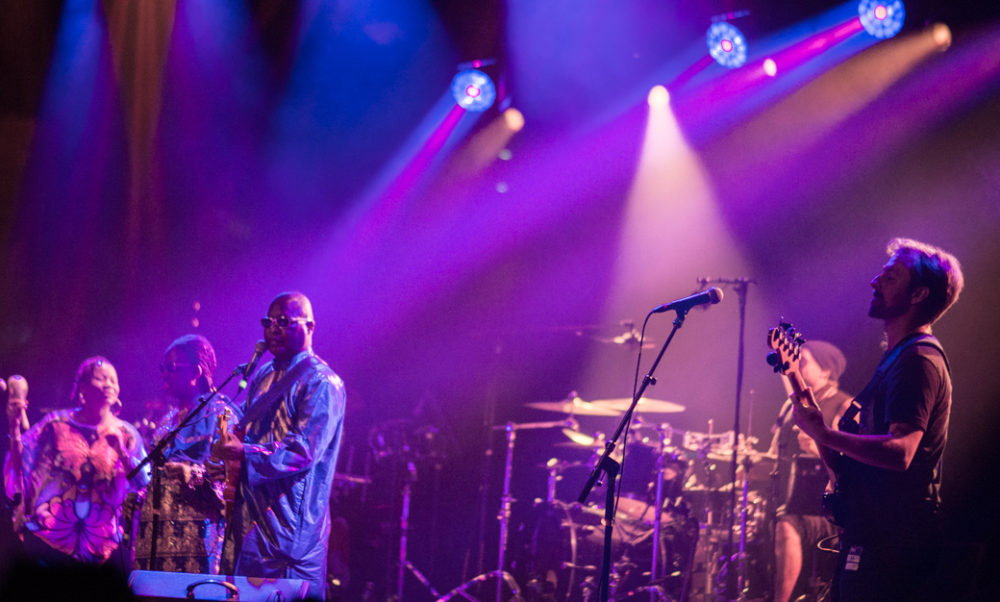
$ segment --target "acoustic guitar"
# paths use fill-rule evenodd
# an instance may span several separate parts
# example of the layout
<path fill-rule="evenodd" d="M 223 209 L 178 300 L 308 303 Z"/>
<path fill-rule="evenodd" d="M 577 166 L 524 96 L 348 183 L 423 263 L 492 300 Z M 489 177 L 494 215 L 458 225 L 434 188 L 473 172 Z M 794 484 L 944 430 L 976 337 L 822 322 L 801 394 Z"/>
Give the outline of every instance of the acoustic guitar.
<path fill-rule="evenodd" d="M 225 485 L 223 491 L 223 499 L 225 503 L 224 517 L 228 525 L 234 514 L 236 493 L 240 478 L 241 463 L 237 460 L 223 460 L 225 471 Z M 229 430 L 229 422 L 233 416 L 231 410 L 227 407 L 218 417 L 217 427 L 219 440 L 224 438 Z"/>

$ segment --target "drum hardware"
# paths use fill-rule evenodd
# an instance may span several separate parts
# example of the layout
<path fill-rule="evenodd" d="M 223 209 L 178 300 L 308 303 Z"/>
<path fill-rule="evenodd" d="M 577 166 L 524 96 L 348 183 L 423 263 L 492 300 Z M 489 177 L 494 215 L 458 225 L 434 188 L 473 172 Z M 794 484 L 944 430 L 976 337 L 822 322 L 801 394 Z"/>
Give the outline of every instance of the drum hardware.
<path fill-rule="evenodd" d="M 650 599 L 656 602 L 673 602 L 673 600 L 664 590 L 660 585 L 647 585 L 645 586 L 641 586 L 628 592 L 618 599 L 624 600 L 628 600 L 635 596 L 646 593 L 650 594 Z"/>
<path fill-rule="evenodd" d="M 626 320 L 619 323 L 619 327 L 626 328 L 625 332 L 611 337 L 604 337 L 592 336 L 591 338 L 602 343 L 637 348 L 648 349 L 652 349 L 655 345 L 651 342 L 644 342 L 641 340 L 642 334 L 635 329 L 635 323 L 630 320 Z"/>
<path fill-rule="evenodd" d="M 659 558 L 661 535 L 661 519 L 664 503 L 664 479 L 666 468 L 665 458 L 672 429 L 667 425 L 663 425 L 659 436 L 660 450 L 656 463 L 655 511 L 657 515 L 653 522 L 653 550 L 651 563 L 650 580 L 655 581 L 660 578 L 659 571 Z"/>
<path fill-rule="evenodd" d="M 496 577 L 498 582 L 497 588 L 498 592 L 497 602 L 502 600 L 502 590 L 505 583 L 511 592 L 512 599 L 517 600 L 521 599 L 521 595 L 519 586 L 511 575 L 505 571 L 493 571 L 475 577 L 455 588 L 443 596 L 437 599 L 436 602 L 447 602 L 458 595 L 471 602 L 479 602 L 478 598 L 469 595 L 467 591 L 471 586 L 484 582 L 491 578 Z"/>
<path fill-rule="evenodd" d="M 368 444 L 377 463 L 389 460 L 400 460 L 405 463 L 416 461 L 440 464 L 447 456 L 447 443 L 437 428 L 430 424 L 420 423 L 405 418 L 385 421 L 372 428 L 368 435 Z"/>
<path fill-rule="evenodd" d="M 375 464 L 392 468 L 393 484 L 398 479 L 402 481 L 398 522 L 399 530 L 399 545 L 396 557 L 395 576 L 391 571 L 391 567 L 387 567 L 387 589 L 395 588 L 395 602 L 402 602 L 404 595 L 405 574 L 407 570 L 436 598 L 441 595 L 423 574 L 407 557 L 409 522 L 413 483 L 418 482 L 418 468 L 431 470 L 435 477 L 435 484 L 446 457 L 446 443 L 437 428 L 432 425 L 403 418 L 381 422 L 368 432 L 368 444 L 372 453 L 366 457 L 365 476 L 355 476 L 347 474 L 334 474 L 334 486 L 362 487 L 363 496 L 373 481 L 368 476 L 370 467 L 369 462 L 374 459 Z"/>
<path fill-rule="evenodd" d="M 500 511 L 498 517 L 500 525 L 500 533 L 498 551 L 498 569 L 494 572 L 480 575 L 452 591 L 440 600 L 446 600 L 455 595 L 464 595 L 465 589 L 475 583 L 484 581 L 491 576 L 498 576 L 497 583 L 496 598 L 497 602 L 502 601 L 502 590 L 505 583 L 518 595 L 518 586 L 513 577 L 504 570 L 510 525 L 511 505 L 515 500 L 511 494 L 511 484 L 513 464 L 513 454 L 517 431 L 524 430 L 559 428 L 577 429 L 579 425 L 572 415 L 568 420 L 527 423 L 517 423 L 509 422 L 504 425 L 493 426 L 492 430 L 506 432 L 506 452 Z"/>
<path fill-rule="evenodd" d="M 546 502 L 553 503 L 556 499 L 556 486 L 563 478 L 563 473 L 566 469 L 585 467 L 590 465 L 580 462 L 572 462 L 560 460 L 554 457 L 549 459 L 544 465 L 538 465 L 539 468 L 545 468 L 548 474 L 547 479 L 547 485 Z"/>
<path fill-rule="evenodd" d="M 372 484 L 372 480 L 368 477 L 358 476 L 340 473 L 334 474 L 334 482 L 347 484 L 347 486 L 362 485 L 367 486 Z"/>
<path fill-rule="evenodd" d="M 399 551 L 399 558 L 397 570 L 397 589 L 396 602 L 402 602 L 403 598 L 403 591 L 404 579 L 406 567 L 410 564 L 407 560 L 407 546 L 409 513 L 411 497 L 411 485 L 415 476 L 415 472 L 408 472 L 404 478 L 403 493 L 401 505 Z M 434 589 L 425 583 L 429 587 L 431 592 L 437 595 Z"/>
<path fill-rule="evenodd" d="M 588 339 L 598 343 L 632 349 L 647 349 L 651 349 L 656 345 L 652 342 L 640 340 L 642 334 L 636 330 L 634 320 L 623 320 L 614 325 L 592 325 L 561 327 L 556 330 L 571 331 L 576 337 Z"/>
<path fill-rule="evenodd" d="M 440 598 L 441 594 L 437 591 L 423 573 L 410 562 L 406 560 L 405 566 L 418 580 L 435 598 Z"/>
<path fill-rule="evenodd" d="M 617 599 L 616 594 L 617 590 L 621 587 L 625 580 L 627 575 L 637 567 L 628 557 L 626 553 L 621 558 L 613 563 L 610 579 L 609 596 L 613 599 Z M 599 593 L 600 584 L 595 582 L 594 575 L 590 575 L 581 582 L 581 596 L 583 602 L 589 602 L 595 598 Z M 584 567 L 579 567 L 596 573 L 599 567 L 591 565 Z"/>

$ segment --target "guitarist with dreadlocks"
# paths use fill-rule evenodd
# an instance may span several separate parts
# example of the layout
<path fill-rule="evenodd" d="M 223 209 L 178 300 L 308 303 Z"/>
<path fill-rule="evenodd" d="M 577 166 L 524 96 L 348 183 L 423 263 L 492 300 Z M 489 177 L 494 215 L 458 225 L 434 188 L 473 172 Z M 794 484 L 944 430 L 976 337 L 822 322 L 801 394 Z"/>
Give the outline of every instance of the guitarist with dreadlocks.
<path fill-rule="evenodd" d="M 808 389 L 799 395 L 792 415 L 797 425 L 824 449 L 824 456 L 844 486 L 841 519 L 844 529 L 834 589 L 834 600 L 919 600 L 930 594 L 930 579 L 941 549 L 940 483 L 941 461 L 947 439 L 952 390 L 949 364 L 940 343 L 932 336 L 931 327 L 955 302 L 964 286 L 959 261 L 945 250 L 909 239 L 895 239 L 887 245 L 888 261 L 870 283 L 874 291 L 867 314 L 884 322 L 888 348 L 870 382 L 855 399 L 860 408 L 859 434 L 828 428 Z"/>

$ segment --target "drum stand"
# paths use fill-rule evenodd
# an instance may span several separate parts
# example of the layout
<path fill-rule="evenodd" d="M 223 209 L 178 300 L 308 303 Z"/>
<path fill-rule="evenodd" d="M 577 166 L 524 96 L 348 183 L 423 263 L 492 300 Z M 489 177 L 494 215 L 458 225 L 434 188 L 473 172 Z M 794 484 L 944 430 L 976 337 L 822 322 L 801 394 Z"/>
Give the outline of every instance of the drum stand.
<path fill-rule="evenodd" d="M 402 602 L 405 572 L 408 568 L 420 582 L 435 598 L 439 598 L 440 594 L 429 581 L 412 563 L 407 560 L 407 546 L 409 514 L 411 497 L 411 487 L 414 472 L 412 468 L 404 478 L 403 493 L 401 505 L 399 554 L 397 578 L 397 592 L 395 602 Z"/>
<path fill-rule="evenodd" d="M 664 592 L 658 584 L 660 577 L 659 573 L 661 534 L 661 527 L 664 497 L 663 492 L 663 484 L 665 467 L 665 457 L 667 448 L 666 433 L 672 433 L 668 426 L 658 428 L 660 451 L 656 464 L 655 511 L 653 515 L 653 542 L 650 578 L 651 587 L 647 588 L 650 593 L 650 602 L 655 602 L 665 598 Z"/>
<path fill-rule="evenodd" d="M 510 522 L 511 506 L 515 500 L 511 494 L 511 484 L 513 464 L 513 453 L 517 430 L 560 428 L 578 428 L 577 421 L 571 417 L 567 420 L 544 422 L 524 423 L 520 424 L 509 422 L 504 425 L 494 426 L 492 430 L 506 432 L 506 452 L 503 485 L 500 509 L 498 516 L 500 527 L 497 570 L 479 575 L 457 587 L 441 598 L 436 602 L 445 602 L 458 595 L 470 600 L 477 600 L 466 593 L 471 586 L 485 581 L 492 577 L 497 577 L 496 602 L 502 602 L 503 587 L 506 583 L 515 598 L 520 598 L 520 590 L 515 578 L 504 570 Z"/>

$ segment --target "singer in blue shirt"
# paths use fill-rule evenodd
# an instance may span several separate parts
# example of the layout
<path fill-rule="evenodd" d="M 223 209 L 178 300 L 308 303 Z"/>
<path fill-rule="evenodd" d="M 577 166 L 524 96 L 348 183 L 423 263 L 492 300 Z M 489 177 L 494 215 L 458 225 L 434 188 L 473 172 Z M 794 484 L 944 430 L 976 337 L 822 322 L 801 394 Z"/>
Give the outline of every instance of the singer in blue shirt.
<path fill-rule="evenodd" d="M 229 537 L 235 545 L 235 574 L 255 577 L 303 579 L 309 581 L 309 596 L 325 600 L 325 575 L 330 524 L 329 501 L 342 434 L 346 397 L 343 381 L 311 350 L 315 323 L 310 300 L 300 292 L 285 292 L 274 298 L 263 322 L 267 347 L 274 359 L 262 366 L 251 379 L 237 436 L 227 435 L 213 446 L 213 456 L 224 460 L 241 462 L 240 481 L 235 503 L 236 517 Z"/>

